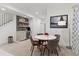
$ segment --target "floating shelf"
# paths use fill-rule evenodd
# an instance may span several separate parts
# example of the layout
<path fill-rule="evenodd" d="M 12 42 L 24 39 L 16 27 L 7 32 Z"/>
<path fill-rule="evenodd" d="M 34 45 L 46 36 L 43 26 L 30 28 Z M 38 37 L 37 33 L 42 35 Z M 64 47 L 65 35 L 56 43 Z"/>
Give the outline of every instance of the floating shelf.
<path fill-rule="evenodd" d="M 28 18 L 23 17 L 19 16 L 16 16 L 17 20 L 17 31 L 23 31 L 27 30 L 27 27 L 29 27 L 29 22 Z"/>

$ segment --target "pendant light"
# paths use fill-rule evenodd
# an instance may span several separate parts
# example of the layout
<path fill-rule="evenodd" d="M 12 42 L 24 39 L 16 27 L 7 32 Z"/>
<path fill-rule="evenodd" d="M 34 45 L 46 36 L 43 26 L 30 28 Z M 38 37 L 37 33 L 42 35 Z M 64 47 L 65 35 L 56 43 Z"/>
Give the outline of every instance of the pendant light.
<path fill-rule="evenodd" d="M 66 24 L 66 20 L 65 22 L 62 15 L 59 22 L 58 20 L 58 25 L 61 26 L 65 26 Z"/>

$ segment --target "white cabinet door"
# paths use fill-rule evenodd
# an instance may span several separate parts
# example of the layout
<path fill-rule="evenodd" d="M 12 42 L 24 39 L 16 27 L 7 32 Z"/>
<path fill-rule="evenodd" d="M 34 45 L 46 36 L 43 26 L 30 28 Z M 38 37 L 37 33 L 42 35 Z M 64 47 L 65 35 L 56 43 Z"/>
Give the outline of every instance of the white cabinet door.
<path fill-rule="evenodd" d="M 17 31 L 17 35 L 16 38 L 17 36 L 17 41 L 25 40 L 26 38 L 26 31 Z"/>

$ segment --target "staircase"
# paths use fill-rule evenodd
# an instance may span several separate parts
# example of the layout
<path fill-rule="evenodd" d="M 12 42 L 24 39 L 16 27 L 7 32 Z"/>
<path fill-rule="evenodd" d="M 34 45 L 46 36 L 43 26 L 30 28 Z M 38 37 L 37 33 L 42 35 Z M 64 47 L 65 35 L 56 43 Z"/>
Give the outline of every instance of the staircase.
<path fill-rule="evenodd" d="M 13 39 L 17 40 L 16 39 L 16 15 L 10 13 L 0 12 L 0 45 L 7 43 L 8 43 L 8 36 L 13 36 Z"/>
<path fill-rule="evenodd" d="M 12 21 L 13 19 L 13 15 L 9 13 L 0 12 L 0 27 Z"/>

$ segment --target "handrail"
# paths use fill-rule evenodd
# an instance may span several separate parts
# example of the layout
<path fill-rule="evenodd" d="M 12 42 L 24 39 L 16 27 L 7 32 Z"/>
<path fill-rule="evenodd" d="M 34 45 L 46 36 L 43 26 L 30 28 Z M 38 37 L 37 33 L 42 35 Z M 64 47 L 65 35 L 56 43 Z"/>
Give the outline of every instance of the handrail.
<path fill-rule="evenodd" d="M 10 21 L 6 21 L 6 22 L 1 24 L 0 27 L 12 21 L 14 20 L 8 20 Z"/>
<path fill-rule="evenodd" d="M 0 13 L 0 27 L 12 21 L 13 19 L 13 14 L 7 13 Z"/>

